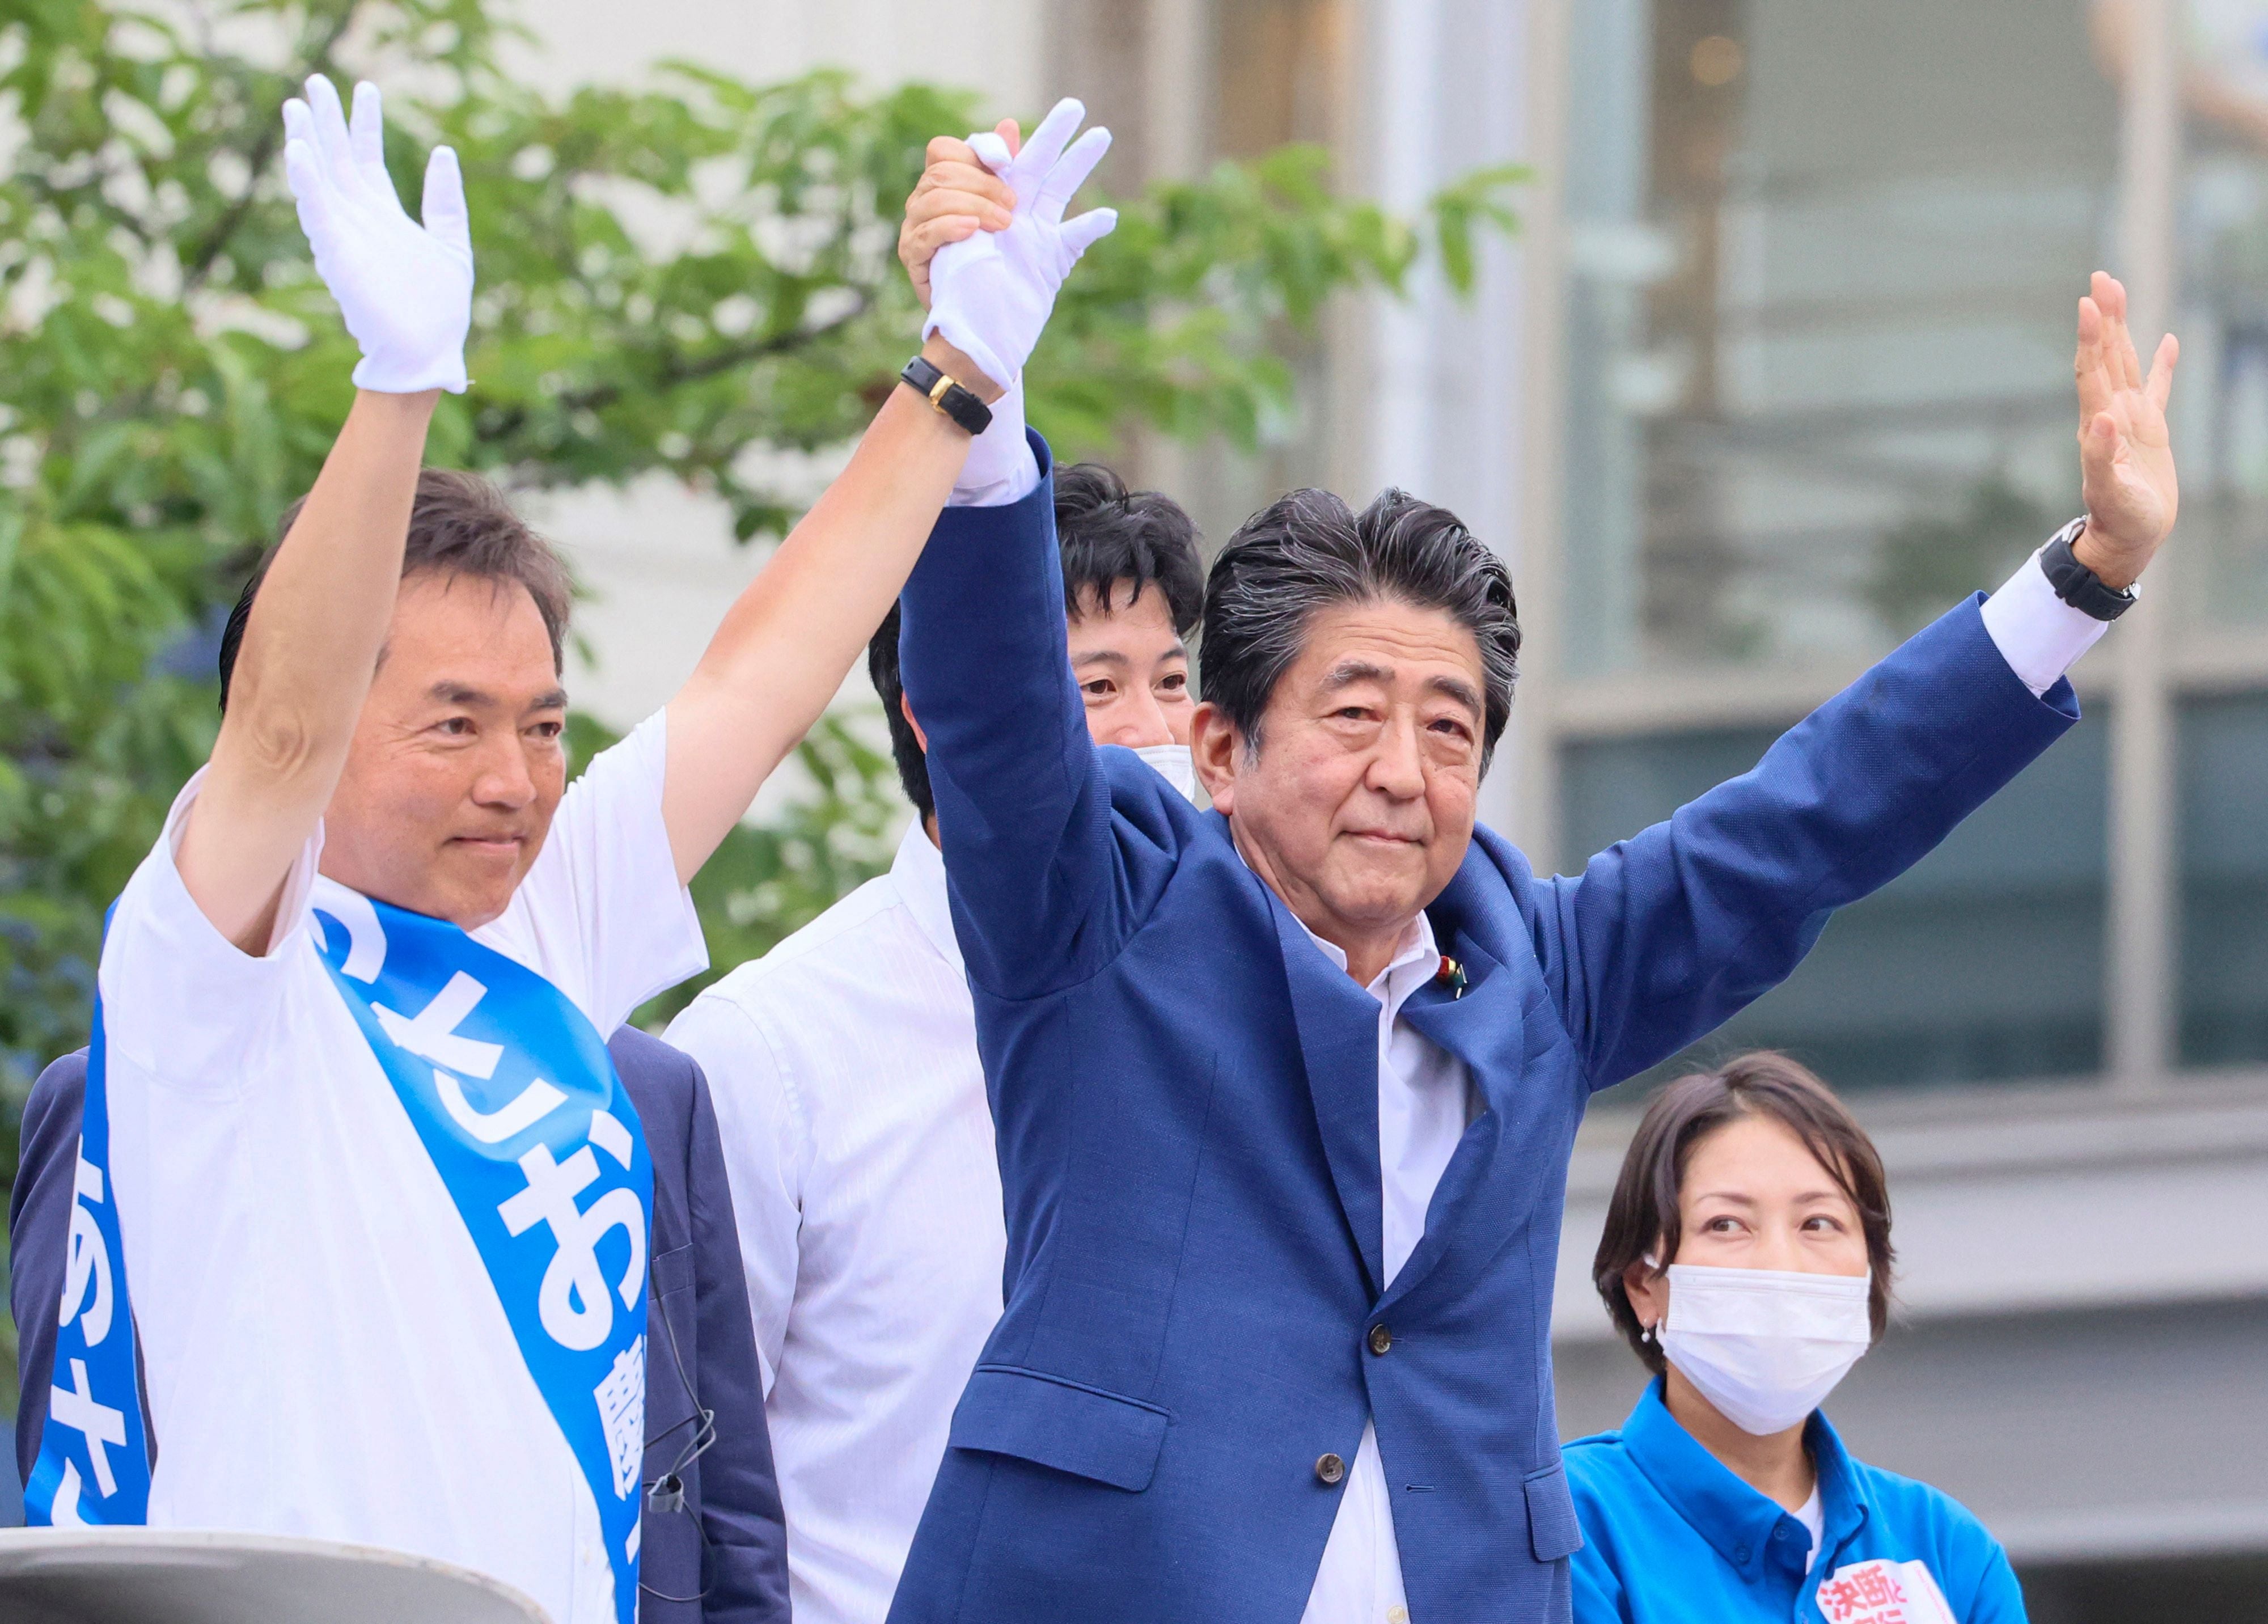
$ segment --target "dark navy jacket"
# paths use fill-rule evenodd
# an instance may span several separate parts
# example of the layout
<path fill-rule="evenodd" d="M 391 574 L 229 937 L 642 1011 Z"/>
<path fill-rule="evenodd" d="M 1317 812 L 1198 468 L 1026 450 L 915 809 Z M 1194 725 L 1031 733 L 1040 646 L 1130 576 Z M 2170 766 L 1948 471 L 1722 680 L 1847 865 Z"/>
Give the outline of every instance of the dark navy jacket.
<path fill-rule="evenodd" d="M 753 1327 L 716 1118 L 704 1076 L 688 1056 L 627 1025 L 608 1045 L 647 1138 L 655 1176 L 648 1343 L 645 1478 L 649 1484 L 672 1468 L 695 1431 L 695 1399 L 715 1413 L 716 1443 L 681 1469 L 686 1511 L 643 1513 L 640 1616 L 647 1624 L 785 1624 L 789 1611 L 784 1526 L 772 1465 Z M 19 1169 L 11 1201 L 11 1303 L 18 1330 L 22 1400 L 16 1422 L 19 1476 L 27 1481 L 40 1448 L 63 1285 L 86 1063 L 84 1051 L 50 1065 L 37 1081 L 23 1112 Z"/>
<path fill-rule="evenodd" d="M 1975 600 L 1952 611 L 1778 742 L 1755 770 L 1592 860 L 1580 878 L 1538 878 L 1512 845 L 1484 828 L 1429 913 L 1435 937 L 1469 975 L 1462 998 L 1439 982 L 1410 996 L 1404 1018 L 1467 1067 L 1481 1105 L 1437 1187 L 1421 1244 L 1382 1294 L 1375 1001 L 1329 961 L 1236 853 L 1223 817 L 1194 809 L 1131 753 L 1093 746 L 1068 667 L 1050 477 L 1020 504 L 945 512 L 903 595 L 905 690 L 920 719 L 998 1133 L 1008 1236 L 1004 1313 L 954 1414 L 948 1450 L 890 1613 L 894 1624 L 1194 1620 L 1296 1624 L 1309 1594 L 1344 1487 L 1319 1458 L 1355 1458 L 1366 1416 L 1375 1418 L 1411 1617 L 1447 1624 L 1566 1620 L 1577 1523 L 1557 1443 L 1548 1333 L 1568 1155 L 1587 1099 L 1702 1036 L 1792 971 L 1835 910 L 1910 867 L 2076 720 L 2067 684 L 2036 699 L 1990 641 Z"/>

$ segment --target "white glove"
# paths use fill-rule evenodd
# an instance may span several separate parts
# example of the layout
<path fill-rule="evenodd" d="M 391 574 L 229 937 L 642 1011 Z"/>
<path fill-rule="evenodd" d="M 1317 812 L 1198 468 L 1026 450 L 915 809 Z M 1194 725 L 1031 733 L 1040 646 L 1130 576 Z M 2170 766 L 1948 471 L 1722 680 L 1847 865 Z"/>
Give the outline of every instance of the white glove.
<path fill-rule="evenodd" d="M 286 174 L 317 269 L 341 306 L 344 322 L 364 352 L 352 380 L 360 389 L 403 395 L 442 388 L 460 394 L 468 385 L 463 349 L 469 326 L 474 270 L 460 172 L 453 149 L 435 148 L 425 175 L 421 226 L 405 213 L 384 166 L 380 95 L 367 81 L 356 85 L 351 132 L 331 81 L 319 74 L 306 80 L 307 100 L 289 100 L 284 106 Z"/>
<path fill-rule="evenodd" d="M 967 355 L 992 382 L 1004 388 L 1016 383 L 1051 311 L 1054 299 L 1069 271 L 1087 247 L 1116 226 L 1116 210 L 1098 208 L 1065 223 L 1063 210 L 1111 144 L 1108 130 L 1097 128 L 1070 142 L 1086 114 L 1081 102 L 1069 98 L 1059 102 L 1012 159 L 1003 138 L 992 132 L 973 134 L 968 142 L 982 162 L 1012 186 L 1018 198 L 1010 226 L 998 233 L 984 230 L 939 250 L 931 266 L 932 300 L 923 336 L 939 334 Z"/>

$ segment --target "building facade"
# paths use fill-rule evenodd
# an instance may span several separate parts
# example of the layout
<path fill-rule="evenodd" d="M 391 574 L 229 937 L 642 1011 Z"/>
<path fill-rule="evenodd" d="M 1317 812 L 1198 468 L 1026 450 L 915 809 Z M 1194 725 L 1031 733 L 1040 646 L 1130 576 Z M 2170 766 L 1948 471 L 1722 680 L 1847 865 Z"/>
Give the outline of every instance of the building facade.
<path fill-rule="evenodd" d="M 1302 356 L 1301 419 L 1256 461 L 1143 442 L 1133 472 L 1185 496 L 1213 537 L 1288 484 L 1325 482 L 1355 499 L 1396 483 L 1454 507 L 1513 562 L 1530 637 L 1513 729 L 1486 791 L 1489 811 L 1543 866 L 1566 869 L 1755 760 L 1772 737 L 1962 594 L 1992 587 L 2078 504 L 2070 362 L 2073 302 L 2098 264 L 2128 279 L 2143 332 L 2175 328 L 2185 345 L 2173 417 L 2185 484 L 2181 528 L 2132 613 L 2074 673 L 2088 716 L 2073 734 L 1910 875 L 1835 921 L 1799 974 L 1699 1050 L 1598 1101 L 1572 1180 L 1556 1325 L 1562 1428 L 1571 1436 L 1617 1422 L 1640 1384 L 1587 1279 L 1608 1190 L 1648 1082 L 1743 1045 L 1786 1047 L 1852 1096 L 1889 1160 L 1902 1264 L 1896 1327 L 1830 1406 L 1859 1453 L 1955 1492 L 2009 1544 L 2042 1621 L 2268 1616 L 2268 0 L 1007 0 L 949 11 L 882 1 L 794 11 L 660 0 L 642 12 L 660 43 L 766 76 L 821 60 L 975 85 L 1018 114 L 1077 92 L 1119 134 L 1109 178 L 1119 188 L 1296 138 L 1331 146 L 1345 181 L 1405 209 L 1480 163 L 1532 162 L 1518 242 L 1490 245 L 1470 299 L 1421 274 L 1407 299 L 1349 300 Z M 544 10 L 559 72 L 603 77 L 620 55 L 604 9 L 577 0 Z M 681 592 L 719 608 L 749 565 L 688 512 L 665 527 L 686 551 Z M 624 512 L 563 523 L 600 588 L 648 556 Z M 683 644 L 639 634 L 628 593 L 590 621 L 602 655 Z"/>
<path fill-rule="evenodd" d="M 2268 6 L 2188 0 L 1908 0 L 1895 8 L 1785 0 L 1531 0 L 1531 151 L 1543 174 L 1530 241 L 1521 574 L 1543 602 L 1515 804 L 1525 843 L 1567 867 L 1756 759 L 1775 734 L 1962 592 L 1989 588 L 2077 506 L 2071 310 L 2098 263 L 2130 282 L 2139 330 L 2178 329 L 2185 347 L 2173 417 L 2186 496 L 2179 531 L 2137 609 L 2076 672 L 2087 720 L 1915 872 L 1835 921 L 1799 974 L 1661 1076 L 1753 1044 L 1791 1050 L 1852 1096 L 1889 1158 L 1902 1259 L 1898 1325 L 1830 1406 L 1865 1457 L 1940 1483 L 1968 1502 L 2009 1544 L 2043 1620 L 2268 1615 Z M 1614 1423 L 1634 1379 L 1588 1285 L 1588 1261 L 1641 1081 L 1600 1100 L 1572 1181 L 1557 1322 L 1563 1426 L 1570 1435 Z"/>

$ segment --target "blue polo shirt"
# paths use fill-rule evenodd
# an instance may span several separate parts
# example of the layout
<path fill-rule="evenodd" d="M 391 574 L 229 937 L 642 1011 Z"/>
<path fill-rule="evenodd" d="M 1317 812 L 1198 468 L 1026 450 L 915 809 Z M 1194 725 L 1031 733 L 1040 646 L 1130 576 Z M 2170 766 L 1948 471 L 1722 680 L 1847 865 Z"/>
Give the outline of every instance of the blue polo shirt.
<path fill-rule="evenodd" d="M 1940 1491 L 1852 1459 L 1822 1412 L 1812 1414 L 1805 1438 L 1818 1475 L 1825 1528 L 1822 1559 L 1806 1574 L 1810 1533 L 1801 1522 L 1723 1465 L 1669 1414 L 1657 1378 L 1622 1428 L 1568 1444 L 1564 1458 L 1586 1544 L 1572 1558 L 1575 1624 L 1742 1624 L 1750 1620 L 1826 1624 L 1817 1591 L 1842 1569 L 1874 1559 L 1925 1561 L 1960 1624 L 2024 1624 L 2021 1591 L 2000 1546 L 1972 1515 Z"/>

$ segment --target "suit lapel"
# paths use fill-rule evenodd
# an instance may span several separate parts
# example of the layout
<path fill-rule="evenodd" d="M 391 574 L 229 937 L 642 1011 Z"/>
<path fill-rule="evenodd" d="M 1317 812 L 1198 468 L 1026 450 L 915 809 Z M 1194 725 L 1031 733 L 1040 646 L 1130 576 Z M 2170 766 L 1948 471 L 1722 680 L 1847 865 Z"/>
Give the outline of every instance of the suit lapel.
<path fill-rule="evenodd" d="M 1373 999 L 1330 961 L 1293 915 L 1265 887 L 1278 931 L 1298 1033 L 1324 1152 L 1344 1213 L 1366 1269 L 1373 1299 L 1380 1294 L 1382 1227 L 1377 1098 L 1378 1006 Z"/>
<path fill-rule="evenodd" d="M 1472 1199 L 1493 1170 L 1498 1149 L 1513 1117 L 1506 1091 L 1516 1088 L 1521 1073 L 1523 1035 L 1520 995 L 1515 978 L 1469 936 L 1449 928 L 1437 904 L 1437 934 L 1466 971 L 1467 987 L 1460 997 L 1437 981 L 1411 994 L 1400 1013 L 1422 1037 L 1463 1063 L 1470 1085 L 1481 1093 L 1481 1113 L 1468 1126 L 1429 1204 L 1424 1235 L 1394 1281 L 1394 1296 L 1403 1296 L 1437 1266 Z"/>

